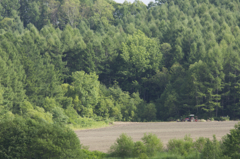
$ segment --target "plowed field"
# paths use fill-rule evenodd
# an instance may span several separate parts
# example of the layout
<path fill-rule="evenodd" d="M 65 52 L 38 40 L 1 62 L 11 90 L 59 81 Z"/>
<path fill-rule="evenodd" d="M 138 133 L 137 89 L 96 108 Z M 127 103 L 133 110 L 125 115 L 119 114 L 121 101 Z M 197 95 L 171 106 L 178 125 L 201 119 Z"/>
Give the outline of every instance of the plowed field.
<path fill-rule="evenodd" d="M 143 137 L 144 133 L 152 133 L 157 135 L 166 146 L 169 139 L 176 138 L 183 138 L 186 134 L 190 134 L 193 139 L 200 137 L 204 137 L 211 138 L 215 134 L 218 140 L 220 140 L 222 136 L 226 135 L 230 129 L 233 129 L 235 124 L 239 122 L 235 121 L 230 121 L 228 122 L 155 122 L 151 123 L 123 122 L 116 122 L 113 126 L 104 128 L 84 130 L 79 130 L 75 131 L 80 140 L 81 144 L 85 146 L 89 146 L 89 150 L 98 150 L 103 152 L 107 152 L 112 144 L 116 141 L 120 134 L 125 133 L 133 138 L 134 141 L 138 141 Z"/>

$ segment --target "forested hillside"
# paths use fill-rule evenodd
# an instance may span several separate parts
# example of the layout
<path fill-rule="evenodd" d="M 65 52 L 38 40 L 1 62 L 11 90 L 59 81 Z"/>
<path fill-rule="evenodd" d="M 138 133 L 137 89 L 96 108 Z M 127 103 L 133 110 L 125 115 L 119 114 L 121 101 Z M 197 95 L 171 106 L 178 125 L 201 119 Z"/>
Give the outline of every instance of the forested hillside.
<path fill-rule="evenodd" d="M 233 119 L 240 118 L 240 23 L 240 0 L 157 0 L 146 5 L 137 0 L 133 3 L 126 2 L 119 4 L 111 0 L 1 0 L 0 5 L 0 118 L 8 118 L 16 116 L 22 116 L 34 119 L 43 119 L 48 122 L 78 125 L 83 124 L 87 121 L 101 121 L 111 119 L 117 121 L 141 121 L 170 120 L 180 118 L 191 113 L 203 118 L 224 116 L 228 115 Z"/>

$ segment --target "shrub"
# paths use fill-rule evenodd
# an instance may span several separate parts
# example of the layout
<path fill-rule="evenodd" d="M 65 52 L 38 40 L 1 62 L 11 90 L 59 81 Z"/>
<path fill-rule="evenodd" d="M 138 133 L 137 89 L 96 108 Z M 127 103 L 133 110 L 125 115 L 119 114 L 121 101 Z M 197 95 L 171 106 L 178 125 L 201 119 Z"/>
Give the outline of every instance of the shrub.
<path fill-rule="evenodd" d="M 228 156 L 234 159 L 235 158 L 240 158 L 240 145 L 239 147 L 240 143 L 240 123 L 239 123 L 235 125 L 234 129 L 230 130 L 230 134 L 227 134 L 223 140 L 223 145 L 224 149 L 223 150 L 223 154 Z"/>
<path fill-rule="evenodd" d="M 167 152 L 159 152 L 161 153 L 157 153 L 157 155 L 151 158 L 154 159 L 186 159 L 184 157 L 180 155 Z"/>
<path fill-rule="evenodd" d="M 189 155 L 184 158 L 186 159 L 200 159 L 200 155 L 199 152 L 195 151 L 189 154 Z"/>
<path fill-rule="evenodd" d="M 206 143 L 201 154 L 201 158 L 204 159 L 217 159 L 221 158 L 222 154 L 221 152 L 219 140 L 218 142 L 216 138 L 214 134 L 213 139 L 213 141 L 211 141 L 211 140 L 207 138 L 206 141 Z"/>
<path fill-rule="evenodd" d="M 206 143 L 206 138 L 202 137 L 199 137 L 194 143 L 194 147 L 197 151 L 201 153 L 202 152 L 204 147 Z"/>
<path fill-rule="evenodd" d="M 147 135 L 145 132 L 143 139 L 142 137 L 142 139 L 146 147 L 146 151 L 148 156 L 153 156 L 157 153 L 155 152 L 162 151 L 163 147 L 163 143 L 159 140 L 155 134 L 151 134 L 151 133 Z"/>
<path fill-rule="evenodd" d="M 132 138 L 123 133 L 124 134 L 121 134 L 119 138 L 116 141 L 116 143 L 110 147 L 110 152 L 109 150 L 110 156 L 117 157 L 123 157 L 121 158 L 128 157 L 132 157 L 133 155 L 134 142 L 133 142 Z"/>
<path fill-rule="evenodd" d="M 53 115 L 53 121 L 56 123 L 62 124 L 66 124 L 68 120 L 68 116 L 66 115 L 65 114 L 63 109 L 59 107 L 54 107 L 51 111 Z"/>
<path fill-rule="evenodd" d="M 145 154 L 146 152 L 146 147 L 143 142 L 139 141 L 138 141 L 134 143 L 133 155 L 134 157 L 138 157 L 142 155 L 140 154 Z"/>
<path fill-rule="evenodd" d="M 148 157 L 145 153 L 141 153 L 138 158 L 139 159 L 148 159 Z"/>
<path fill-rule="evenodd" d="M 228 116 L 221 116 L 220 119 L 222 121 L 229 121 L 230 119 L 230 117 Z"/>
<path fill-rule="evenodd" d="M 85 159 L 102 159 L 107 156 L 106 155 L 106 154 L 102 152 L 98 151 L 90 151 L 86 149 L 83 149 L 83 151 L 85 155 Z"/>
<path fill-rule="evenodd" d="M 186 156 L 191 152 L 193 151 L 193 144 L 194 146 L 192 138 L 189 138 L 191 137 L 186 135 L 184 138 L 185 139 L 173 139 L 169 140 L 168 145 L 167 143 L 167 147 L 168 151 L 173 152 L 175 154 L 179 154 L 185 156 Z"/>
<path fill-rule="evenodd" d="M 33 158 L 37 159 L 43 158 L 60 159 L 64 159 L 68 158 L 69 159 L 82 158 L 83 156 L 79 140 L 74 132 L 70 129 L 63 126 L 58 125 L 54 124 L 50 124 L 44 121 L 45 120 L 37 121 L 32 119 L 28 119 L 24 120 L 22 117 L 17 117 L 11 120 L 4 120 L 0 121 L 0 158 Z"/>

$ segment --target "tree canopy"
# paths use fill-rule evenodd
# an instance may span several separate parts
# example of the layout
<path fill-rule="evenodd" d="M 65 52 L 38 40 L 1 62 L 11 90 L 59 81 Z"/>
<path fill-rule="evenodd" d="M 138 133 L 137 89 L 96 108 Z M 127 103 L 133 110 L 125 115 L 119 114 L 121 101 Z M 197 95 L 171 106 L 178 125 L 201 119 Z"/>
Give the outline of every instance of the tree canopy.
<path fill-rule="evenodd" d="M 225 0 L 221 1 L 205 0 L 159 0 L 151 3 L 147 6 L 140 1 L 128 2 L 121 4 L 108 0 L 30 0 L 10 1 L 2 0 L 0 4 L 0 91 L 1 114 L 24 115 L 33 118 L 42 116 L 47 121 L 60 121 L 66 124 L 79 124 L 83 118 L 90 118 L 94 120 L 103 120 L 110 119 L 128 121 L 143 121 L 177 119 L 185 116 L 191 113 L 203 118 L 224 116 L 228 115 L 232 118 L 239 118 L 240 112 L 239 106 L 240 54 L 239 39 L 240 35 L 239 22 L 239 13 L 238 8 L 240 4 L 238 0 Z"/>

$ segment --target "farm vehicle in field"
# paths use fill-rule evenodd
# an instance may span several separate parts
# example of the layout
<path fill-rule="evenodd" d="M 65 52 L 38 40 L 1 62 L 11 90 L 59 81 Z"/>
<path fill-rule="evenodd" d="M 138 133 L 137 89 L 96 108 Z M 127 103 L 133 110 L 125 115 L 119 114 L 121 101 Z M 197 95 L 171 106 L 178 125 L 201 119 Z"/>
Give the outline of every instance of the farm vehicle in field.
<path fill-rule="evenodd" d="M 181 118 L 181 120 L 179 121 L 178 119 L 178 122 L 182 121 L 180 122 L 197 122 L 198 121 L 198 117 L 196 115 L 194 118 L 194 114 L 190 114 L 189 116 L 185 118 Z"/>

